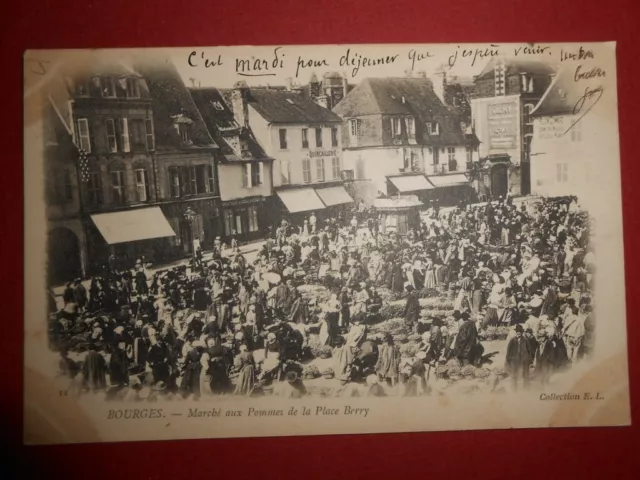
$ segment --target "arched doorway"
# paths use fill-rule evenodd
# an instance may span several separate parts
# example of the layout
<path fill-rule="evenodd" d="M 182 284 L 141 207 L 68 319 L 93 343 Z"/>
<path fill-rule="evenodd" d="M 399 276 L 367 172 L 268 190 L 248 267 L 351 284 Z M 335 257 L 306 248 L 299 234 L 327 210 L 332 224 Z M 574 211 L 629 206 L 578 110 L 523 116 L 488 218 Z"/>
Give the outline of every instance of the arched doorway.
<path fill-rule="evenodd" d="M 81 276 L 82 274 L 80 251 L 80 246 L 78 238 L 74 232 L 67 228 L 61 227 L 50 231 L 48 237 L 48 276 L 50 284 L 57 284 L 65 282 Z"/>
<path fill-rule="evenodd" d="M 497 164 L 492 167 L 491 172 L 491 192 L 494 199 L 500 196 L 506 196 L 508 189 L 508 173 L 506 164 Z"/>

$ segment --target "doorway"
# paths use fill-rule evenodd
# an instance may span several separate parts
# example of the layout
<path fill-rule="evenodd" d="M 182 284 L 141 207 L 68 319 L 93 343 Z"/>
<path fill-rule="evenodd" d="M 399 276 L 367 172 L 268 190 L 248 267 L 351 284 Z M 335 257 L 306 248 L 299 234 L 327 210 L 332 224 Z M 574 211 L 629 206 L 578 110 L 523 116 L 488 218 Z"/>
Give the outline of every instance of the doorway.
<path fill-rule="evenodd" d="M 508 189 L 508 168 L 506 164 L 499 164 L 493 166 L 491 172 L 491 192 L 494 199 L 500 196 L 506 196 Z"/>

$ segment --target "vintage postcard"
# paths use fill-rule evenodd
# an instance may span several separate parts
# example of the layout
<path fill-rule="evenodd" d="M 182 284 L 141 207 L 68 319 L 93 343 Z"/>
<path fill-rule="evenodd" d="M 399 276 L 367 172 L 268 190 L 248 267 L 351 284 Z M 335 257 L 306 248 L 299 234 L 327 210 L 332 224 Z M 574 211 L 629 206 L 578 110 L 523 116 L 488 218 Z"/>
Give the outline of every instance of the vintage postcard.
<path fill-rule="evenodd" d="M 25 278 L 25 443 L 36 444 L 231 437 L 614 425 L 630 425 L 615 43 L 564 44 L 433 44 L 209 47 L 153 49 L 27 51 L 24 58 Z"/>

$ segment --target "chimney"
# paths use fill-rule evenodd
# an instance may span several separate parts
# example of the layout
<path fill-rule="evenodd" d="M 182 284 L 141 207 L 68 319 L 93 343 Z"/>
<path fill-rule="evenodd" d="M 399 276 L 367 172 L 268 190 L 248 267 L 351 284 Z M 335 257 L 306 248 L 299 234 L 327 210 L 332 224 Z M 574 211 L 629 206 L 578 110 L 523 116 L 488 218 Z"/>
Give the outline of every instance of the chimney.
<path fill-rule="evenodd" d="M 417 72 L 416 73 L 416 77 L 419 78 L 427 78 L 426 71 L 422 70 Z"/>
<path fill-rule="evenodd" d="M 311 98 L 316 97 L 320 95 L 321 94 L 320 89 L 321 84 L 318 80 L 317 76 L 314 72 L 312 74 L 309 81 L 309 94 Z"/>
<path fill-rule="evenodd" d="M 234 84 L 231 97 L 232 107 L 235 119 L 241 127 L 249 127 L 248 108 L 247 98 L 249 91 L 248 84 L 244 81 L 239 81 Z"/>
<path fill-rule="evenodd" d="M 439 68 L 434 74 L 434 78 L 432 82 L 433 86 L 434 93 L 436 94 L 443 104 L 445 104 L 445 89 L 447 82 L 447 76 L 446 72 L 443 68 Z"/>
<path fill-rule="evenodd" d="M 293 82 L 291 77 L 286 77 L 285 80 L 286 89 L 287 91 L 291 91 L 293 88 Z"/>
<path fill-rule="evenodd" d="M 342 98 L 346 97 L 348 93 L 348 82 L 346 74 L 343 74 L 342 76 L 342 80 L 343 94 Z"/>
<path fill-rule="evenodd" d="M 411 69 L 407 69 L 404 71 L 405 77 L 410 78 L 413 76 L 413 73 Z"/>

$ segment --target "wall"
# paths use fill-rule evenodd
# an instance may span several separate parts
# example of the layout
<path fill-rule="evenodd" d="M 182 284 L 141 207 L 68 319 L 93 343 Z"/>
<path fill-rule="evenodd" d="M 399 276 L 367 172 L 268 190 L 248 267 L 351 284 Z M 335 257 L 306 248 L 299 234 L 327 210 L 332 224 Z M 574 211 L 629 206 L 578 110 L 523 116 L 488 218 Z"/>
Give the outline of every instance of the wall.
<path fill-rule="evenodd" d="M 360 121 L 360 135 L 357 139 L 350 136 L 350 129 L 349 118 L 345 118 L 342 127 L 342 143 L 345 148 L 376 146 L 384 145 L 383 138 L 383 124 L 382 115 L 366 115 L 358 117 Z"/>
<path fill-rule="evenodd" d="M 544 196 L 552 196 L 575 195 L 583 199 L 591 195 L 589 183 L 593 180 L 592 163 L 603 160 L 593 142 L 589 141 L 589 148 L 586 148 L 584 141 L 592 137 L 591 127 L 587 119 L 580 121 L 564 135 L 570 125 L 577 121 L 575 117 L 568 115 L 549 117 L 539 117 L 534 119 L 534 135 L 532 143 L 531 175 L 532 193 Z M 564 169 L 562 174 L 560 168 Z"/>
<path fill-rule="evenodd" d="M 476 135 L 480 141 L 479 150 L 479 157 L 485 157 L 491 154 L 509 154 L 512 162 L 517 165 L 521 162 L 521 108 L 520 96 L 507 96 L 484 98 L 477 98 L 472 100 L 472 116 Z M 491 109 L 503 104 L 509 104 L 511 110 L 509 114 L 499 114 L 497 109 L 495 114 L 491 116 Z M 509 131 L 503 133 L 495 133 L 498 128 L 505 128 Z"/>
<path fill-rule="evenodd" d="M 324 158 L 324 182 L 340 180 L 340 177 L 334 178 L 332 172 L 332 158 L 339 158 L 340 170 L 344 169 L 342 157 L 341 124 L 310 124 L 270 125 L 249 105 L 249 119 L 250 125 L 256 138 L 268 155 L 276 160 L 273 166 L 273 186 L 278 187 L 285 185 L 305 185 L 303 174 L 303 159 L 309 158 L 311 162 L 311 184 L 318 183 L 317 168 L 317 158 Z M 281 167 L 281 161 L 289 162 L 290 175 L 288 184 L 282 182 Z M 287 129 L 287 149 L 280 149 L 279 129 Z M 322 128 L 322 148 L 316 148 L 315 127 Z M 302 148 L 302 128 L 307 128 L 309 148 Z M 338 129 L 336 146 L 332 146 L 331 127 Z"/>
<path fill-rule="evenodd" d="M 213 155 L 209 152 L 175 152 L 171 153 L 165 153 L 156 155 L 156 159 L 158 196 L 158 200 L 166 200 L 171 199 L 169 187 L 168 168 L 174 166 L 187 166 L 206 165 L 213 164 Z M 195 196 L 212 196 L 212 193 L 201 194 Z"/>
<path fill-rule="evenodd" d="M 243 186 L 243 166 L 239 163 L 219 163 L 218 168 L 220 195 L 222 201 L 226 201 L 255 196 L 270 196 L 272 191 L 272 185 L 270 169 L 271 169 L 271 162 L 263 162 L 263 169 L 264 177 L 261 185 L 249 188 Z"/>

